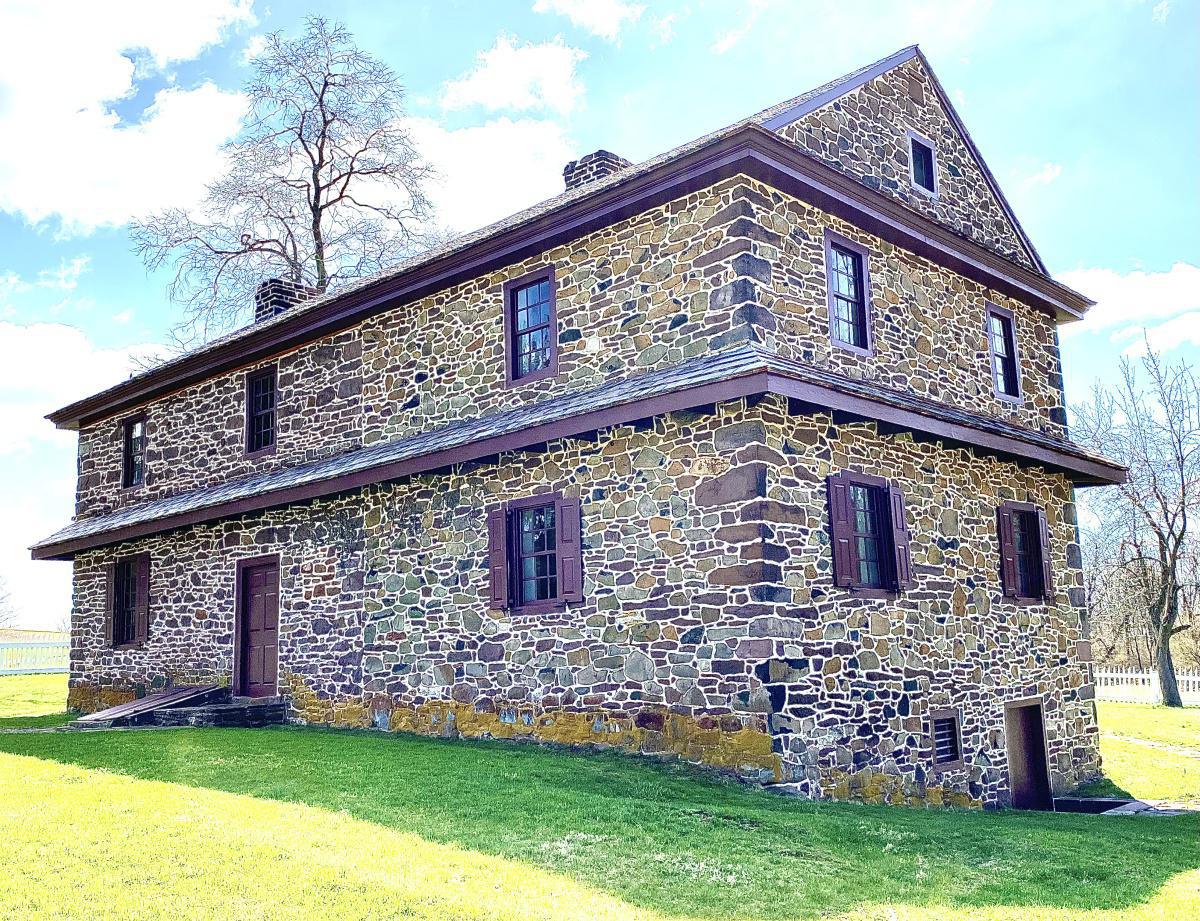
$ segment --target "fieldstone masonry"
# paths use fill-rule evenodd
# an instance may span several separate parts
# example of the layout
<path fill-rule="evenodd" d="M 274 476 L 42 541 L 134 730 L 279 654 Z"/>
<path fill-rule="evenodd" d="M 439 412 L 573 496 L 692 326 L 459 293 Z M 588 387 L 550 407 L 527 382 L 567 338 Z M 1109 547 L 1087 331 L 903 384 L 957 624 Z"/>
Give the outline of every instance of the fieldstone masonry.
<path fill-rule="evenodd" d="M 761 781 L 794 783 L 806 795 L 907 803 L 1004 804 L 1006 794 L 1003 701 L 1043 695 L 1055 786 L 1063 790 L 1094 774 L 1098 764 L 1088 666 L 1076 658 L 1082 599 L 1069 484 L 1060 477 L 897 435 L 881 437 L 872 423 L 837 424 L 827 415 L 789 416 L 785 400 L 725 403 L 709 414 L 673 414 L 645 427 L 606 430 L 598 441 L 554 441 L 539 455 L 507 455 L 498 462 L 376 486 L 345 497 L 81 555 L 78 561 L 71 703 L 84 709 L 169 682 L 228 680 L 231 670 L 234 560 L 274 552 L 281 554 L 281 666 L 295 718 L 316 723 L 611 746 L 688 758 Z M 582 498 L 586 602 L 559 613 L 531 616 L 488 610 L 485 510 L 503 499 L 553 489 Z M 917 586 L 895 599 L 860 599 L 832 587 L 823 476 L 840 469 L 870 469 L 906 483 Z M 1053 605 L 1018 606 L 1001 600 L 994 507 L 1012 498 L 1039 502 L 1051 513 L 1058 592 Z M 103 649 L 103 562 L 142 549 L 153 554 L 151 640 L 142 650 Z M 927 713 L 945 705 L 962 710 L 965 768 L 934 775 Z"/>
<path fill-rule="evenodd" d="M 70 705 L 89 712 L 165 685 L 232 680 L 236 561 L 276 553 L 280 560 L 280 689 L 296 721 L 438 734 L 608 746 L 699 762 L 760 782 L 786 782 L 807 796 L 990 807 L 1007 804 L 1004 702 L 1034 697 L 1043 701 L 1053 786 L 1059 792 L 1095 775 L 1099 764 L 1089 665 L 1080 659 L 1082 586 L 1071 483 L 1063 476 L 826 413 L 791 414 L 787 400 L 771 397 L 722 403 L 431 473 L 76 555 Z M 461 284 L 365 318 L 356 326 L 277 357 L 278 421 L 275 453 L 247 459 L 244 439 L 245 367 L 147 404 L 146 483 L 121 490 L 121 419 L 91 422 L 80 431 L 77 515 L 86 517 L 540 401 L 751 341 L 795 360 L 1052 435 L 1065 436 L 1065 403 L 1054 319 L 740 174 Z M 792 141 L 950 227 L 1028 266 L 1032 262 L 939 103 L 920 61 L 914 59 L 782 130 Z M 580 498 L 583 525 L 584 601 L 554 613 L 533 615 L 489 609 L 486 513 L 499 502 L 547 491 Z M 915 585 L 897 597 L 867 598 L 833 587 L 824 478 L 842 469 L 885 475 L 905 491 Z M 555 380 L 505 386 L 503 283 L 549 264 L 555 267 L 560 375 Z M 995 508 L 1004 500 L 1035 502 L 1049 517 L 1056 593 L 1052 602 L 1018 605 L 1002 598 Z M 828 228 L 868 248 L 873 354 L 851 354 L 829 343 L 823 240 Z M 138 551 L 151 553 L 150 637 L 142 648 L 105 648 L 105 565 Z M 984 322 L 989 301 L 1014 311 L 1024 398 L 1018 404 L 995 397 Z M 942 196 L 914 196 L 908 186 L 905 126 L 937 140 Z M 961 713 L 963 767 L 933 771 L 929 713 L 948 706 Z"/>

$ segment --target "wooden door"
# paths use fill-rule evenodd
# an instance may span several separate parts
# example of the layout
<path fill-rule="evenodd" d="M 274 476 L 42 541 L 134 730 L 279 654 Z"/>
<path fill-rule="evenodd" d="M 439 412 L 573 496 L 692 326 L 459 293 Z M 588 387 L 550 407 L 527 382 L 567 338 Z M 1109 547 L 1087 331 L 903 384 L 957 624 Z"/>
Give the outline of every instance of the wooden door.
<path fill-rule="evenodd" d="M 1048 774 L 1042 709 L 1041 704 L 1035 703 L 1012 706 L 1007 709 L 1005 722 L 1012 805 L 1016 809 L 1051 810 L 1053 806 Z"/>
<path fill-rule="evenodd" d="M 272 559 L 247 563 L 241 567 L 239 591 L 239 637 L 240 641 L 238 695 L 251 697 L 274 697 L 277 693 L 278 653 L 278 560 Z"/>

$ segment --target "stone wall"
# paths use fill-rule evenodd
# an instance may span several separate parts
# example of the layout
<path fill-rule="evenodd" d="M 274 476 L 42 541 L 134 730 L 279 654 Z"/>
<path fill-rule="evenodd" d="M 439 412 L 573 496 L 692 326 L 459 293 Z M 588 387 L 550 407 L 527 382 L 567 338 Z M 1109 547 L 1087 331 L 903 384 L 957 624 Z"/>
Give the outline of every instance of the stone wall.
<path fill-rule="evenodd" d="M 1032 261 L 966 145 L 940 103 L 930 76 L 918 58 L 913 58 L 779 130 L 780 134 L 834 167 L 887 194 L 978 243 L 1030 268 Z M 912 187 L 910 180 L 908 128 L 935 143 L 939 193 L 935 199 Z"/>
<path fill-rule="evenodd" d="M 233 639 L 237 560 L 277 553 L 280 557 L 280 661 L 305 674 L 307 686 L 324 695 L 343 697 L 360 693 L 363 624 L 362 501 L 350 497 L 283 508 L 80 554 L 75 558 L 69 705 L 87 712 L 173 684 L 230 683 L 233 669 Z M 150 619 L 147 643 L 143 647 L 114 649 L 104 645 L 105 565 L 123 554 L 150 552 Z"/>
<path fill-rule="evenodd" d="M 362 411 L 362 349 L 359 329 L 352 329 L 305 346 L 277 358 L 277 392 L 276 451 L 250 459 L 245 456 L 245 380 L 248 373 L 273 362 L 264 362 L 213 378 L 156 401 L 146 407 L 145 485 L 122 490 L 123 417 L 107 419 L 81 429 L 79 437 L 79 468 L 76 514 L 84 518 L 181 492 L 340 453 L 361 445 Z"/>
<path fill-rule="evenodd" d="M 77 560 L 72 703 L 94 705 L 100 689 L 229 676 L 232 647 L 233 577 L 237 557 L 282 553 L 280 673 L 295 716 L 304 721 L 444 734 L 596 744 L 682 757 L 760 780 L 793 782 L 804 795 L 904 802 L 1002 805 L 1006 783 L 1002 704 L 1019 697 L 1044 695 L 1054 783 L 1061 790 L 1093 774 L 1098 762 L 1088 666 L 1078 661 L 1080 574 L 1069 485 L 1060 477 L 901 436 L 880 436 L 870 422 L 836 425 L 826 416 L 788 417 L 783 400 L 724 403 L 711 414 L 673 414 L 641 427 L 619 427 L 588 440 L 554 441 L 540 454 L 505 455 L 498 461 L 371 487 L 337 501 L 279 510 L 118 548 L 120 553 L 149 549 L 153 553 L 151 639 L 145 650 L 102 650 L 102 565 L 118 551 L 87 552 Z M 501 500 L 554 489 L 581 498 L 586 600 L 559 612 L 533 616 L 488 609 L 485 512 Z M 862 599 L 831 587 L 823 476 L 848 467 L 894 477 L 906 488 L 918 585 L 898 599 Z M 1052 529 L 1058 594 L 1053 605 L 1014 606 L 1000 600 L 994 507 L 1004 498 L 1030 499 L 1045 505 Z M 966 769 L 932 776 L 927 713 L 944 704 L 962 708 Z"/>
<path fill-rule="evenodd" d="M 1062 432 L 1065 419 L 1055 326 L 1049 317 L 870 236 L 764 185 L 736 177 L 487 275 L 367 319 L 358 327 L 279 357 L 279 449 L 265 458 L 244 457 L 244 369 L 220 376 L 148 405 L 147 485 L 122 492 L 120 419 L 103 420 L 81 431 L 78 514 L 90 515 L 259 471 L 294 463 L 600 384 L 618 376 L 666 366 L 744 341 L 762 341 L 788 355 L 975 411 L 987 412 L 1033 428 Z M 551 262 L 556 267 L 560 376 L 506 388 L 504 380 L 503 284 Z M 829 342 L 822 235 L 827 225 L 869 246 L 876 353 L 867 358 L 833 348 Z M 993 393 L 983 320 L 986 299 L 1015 310 L 1025 398 L 1019 405 L 999 401 Z"/>

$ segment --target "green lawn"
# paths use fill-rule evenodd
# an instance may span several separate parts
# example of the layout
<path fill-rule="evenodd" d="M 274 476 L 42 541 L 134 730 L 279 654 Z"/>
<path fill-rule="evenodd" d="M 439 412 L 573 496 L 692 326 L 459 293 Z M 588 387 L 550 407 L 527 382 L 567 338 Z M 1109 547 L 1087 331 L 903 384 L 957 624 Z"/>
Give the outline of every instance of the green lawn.
<path fill-rule="evenodd" d="M 41 674 L 37 675 L 10 675 L 0 676 L 0 727 L 6 722 L 28 717 L 48 717 L 60 714 L 65 710 L 67 693 L 67 676 L 63 674 Z M 66 718 L 59 716 L 60 721 Z"/>
<path fill-rule="evenodd" d="M 1153 741 L 1200 751 L 1200 707 L 1170 708 L 1130 703 L 1098 702 L 1099 720 L 1102 733 Z"/>
<path fill-rule="evenodd" d="M 8 872 L 0 874 L 0 916 L 201 917 L 634 918 L 784 919 L 823 916 L 932 919 L 1159 919 L 1200 915 L 1200 818 L 1115 820 L 1089 816 L 968 813 L 806 803 L 707 779 L 685 769 L 614 755 L 573 755 L 528 746 L 444 741 L 393 735 L 281 728 L 277 729 L 0 735 L 0 833 Z"/>

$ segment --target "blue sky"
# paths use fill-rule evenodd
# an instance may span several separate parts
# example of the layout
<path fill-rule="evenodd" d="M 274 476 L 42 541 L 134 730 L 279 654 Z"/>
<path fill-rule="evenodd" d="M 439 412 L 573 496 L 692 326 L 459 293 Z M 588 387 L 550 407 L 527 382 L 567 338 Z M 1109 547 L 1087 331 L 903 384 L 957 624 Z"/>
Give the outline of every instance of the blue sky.
<path fill-rule="evenodd" d="M 195 0 L 186 5 L 140 2 L 10 3 L 0 8 L 0 34 L 22 36 L 0 56 L 0 408 L 0 571 L 25 626 L 54 626 L 69 610 L 70 564 L 32 563 L 25 548 L 70 518 L 74 485 L 74 435 L 55 432 L 41 415 L 128 375 L 131 355 L 163 341 L 176 316 L 163 291 L 167 278 L 148 276 L 128 246 L 127 221 L 152 209 L 193 203 L 220 168 L 219 145 L 237 129 L 246 59 L 268 31 L 296 32 L 309 13 L 344 21 L 365 48 L 392 65 L 408 86 L 410 130 L 442 178 L 432 192 L 444 225 L 465 231 L 559 192 L 564 162 L 601 146 L 639 161 L 919 41 L 1052 273 L 1100 302 L 1088 320 L 1062 332 L 1069 399 L 1084 399 L 1094 380 L 1111 380 L 1122 354 L 1136 352 L 1145 328 L 1154 347 L 1193 361 L 1200 345 L 1200 63 L 1200 4 L 1181 0 L 1058 2 L 785 2 L 781 0 L 657 3 L 622 0 L 258 3 L 247 0 Z"/>

